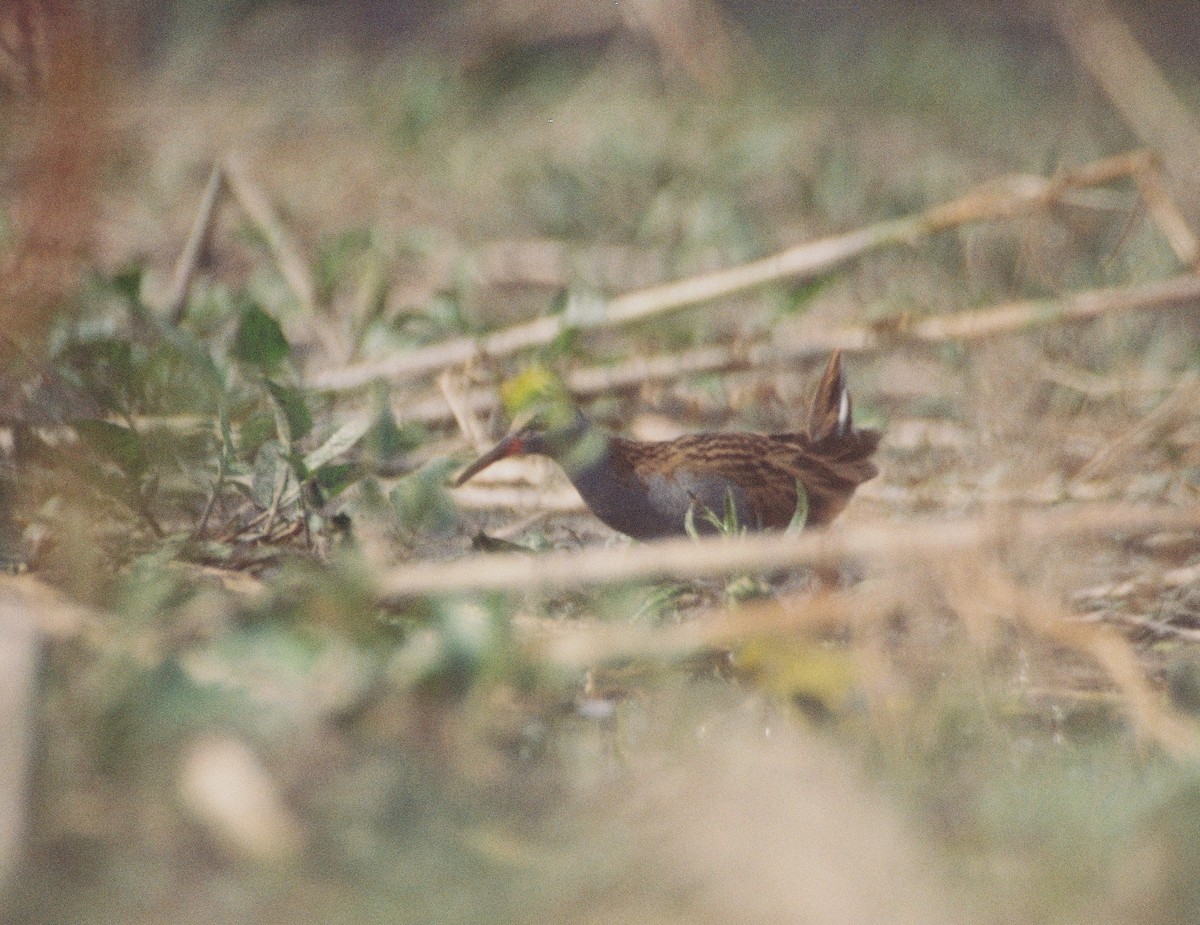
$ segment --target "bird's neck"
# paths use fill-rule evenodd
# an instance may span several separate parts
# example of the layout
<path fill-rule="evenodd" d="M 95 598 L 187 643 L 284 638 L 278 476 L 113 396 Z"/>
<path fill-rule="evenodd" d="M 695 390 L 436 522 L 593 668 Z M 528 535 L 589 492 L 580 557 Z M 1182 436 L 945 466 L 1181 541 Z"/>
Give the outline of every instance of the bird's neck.
<path fill-rule="evenodd" d="M 599 473 L 610 468 L 611 458 L 612 437 L 597 427 L 589 423 L 570 442 L 567 446 L 554 453 L 553 457 L 574 484 L 578 478 L 588 479 L 594 477 Z"/>
<path fill-rule="evenodd" d="M 556 460 L 592 512 L 603 522 L 619 531 L 633 535 L 635 531 L 626 523 L 629 505 L 636 505 L 637 498 L 631 492 L 632 486 L 630 476 L 614 449 L 617 439 L 593 427 L 584 439 L 577 444 L 570 453 L 563 454 Z"/>

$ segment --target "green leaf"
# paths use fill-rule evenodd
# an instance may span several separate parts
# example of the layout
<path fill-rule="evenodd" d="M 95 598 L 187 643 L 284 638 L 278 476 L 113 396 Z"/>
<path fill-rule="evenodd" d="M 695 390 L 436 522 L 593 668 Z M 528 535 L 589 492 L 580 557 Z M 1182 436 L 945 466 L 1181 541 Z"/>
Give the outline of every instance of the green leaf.
<path fill-rule="evenodd" d="M 806 526 L 809 510 L 809 504 L 807 492 L 802 482 L 798 478 L 796 482 L 797 496 L 797 505 L 794 513 L 785 531 L 785 535 L 794 535 L 800 533 Z"/>
<path fill-rule="evenodd" d="M 218 404 L 218 425 L 221 441 L 223 455 L 230 458 L 235 456 L 235 448 L 233 434 L 228 405 L 225 401 Z"/>
<path fill-rule="evenodd" d="M 131 306 L 142 306 L 141 293 L 144 270 L 142 265 L 134 263 L 126 266 L 117 272 L 110 280 L 112 286 L 118 295 L 127 300 Z"/>
<path fill-rule="evenodd" d="M 307 436 L 312 430 L 313 420 L 302 391 L 267 380 L 265 385 L 277 410 L 282 416 L 286 424 L 285 433 L 280 434 L 281 440 L 289 446 Z"/>
<path fill-rule="evenodd" d="M 445 532 L 453 527 L 457 519 L 456 509 L 444 485 L 447 476 L 454 463 L 450 460 L 443 460 L 427 466 L 399 480 L 389 493 L 388 498 L 402 526 L 415 533 Z"/>
<path fill-rule="evenodd" d="M 727 489 L 724 517 L 714 523 L 719 532 L 727 536 L 738 535 L 741 531 L 734 495 L 732 487 Z"/>
<path fill-rule="evenodd" d="M 128 341 L 109 337 L 101 337 L 70 344 L 58 358 L 58 362 L 75 374 L 81 387 L 102 407 L 112 411 L 125 412 L 131 411 L 134 400 L 142 391 L 134 360 L 133 349 Z"/>
<path fill-rule="evenodd" d="M 531 547 L 488 535 L 482 530 L 478 530 L 471 539 L 471 547 L 473 551 L 492 553 L 506 553 L 517 552 L 528 553 L 533 552 Z"/>
<path fill-rule="evenodd" d="M 220 404 L 223 387 L 215 367 L 210 358 L 195 344 L 192 349 L 182 350 L 178 344 L 164 340 L 152 348 L 144 363 L 142 377 L 144 381 L 142 403 L 143 412 L 153 414 L 171 414 L 180 413 L 215 414 Z M 180 339 L 191 337 L 185 334 Z"/>
<path fill-rule="evenodd" d="M 688 507 L 685 513 L 684 524 L 686 535 L 694 541 L 699 539 L 699 532 L 695 523 L 695 513 L 696 505 L 694 501 Z"/>
<path fill-rule="evenodd" d="M 430 333 L 436 336 L 457 333 L 467 333 L 471 328 L 463 312 L 459 296 L 444 292 L 436 295 L 426 305 L 425 317 L 427 321 L 432 323 L 436 331 Z"/>
<path fill-rule="evenodd" d="M 146 469 L 146 459 L 141 440 L 136 432 L 127 427 L 105 421 L 91 420 L 77 422 L 76 427 L 79 437 L 95 451 L 109 460 L 130 477 L 140 475 Z"/>
<path fill-rule="evenodd" d="M 801 281 L 784 292 L 777 301 L 774 313 L 776 317 L 781 317 L 801 314 L 809 309 L 816 300 L 828 290 L 837 277 L 833 273 L 823 276 L 819 276 L 807 281 Z"/>
<path fill-rule="evenodd" d="M 569 299 L 569 291 L 566 287 L 554 293 L 546 310 L 546 314 L 551 315 L 561 315 L 565 313 Z"/>
<path fill-rule="evenodd" d="M 219 396 L 224 392 L 226 376 L 217 365 L 208 349 L 189 332 L 166 323 L 158 316 L 139 303 L 130 305 L 131 318 L 134 324 L 156 335 L 158 339 L 174 348 L 190 366 L 198 381 L 211 391 L 212 396 Z"/>
<path fill-rule="evenodd" d="M 323 501 L 328 501 L 340 494 L 360 479 L 362 475 L 362 467 L 353 463 L 335 463 L 323 466 L 312 473 L 312 478 L 315 484 L 319 487 Z"/>
<path fill-rule="evenodd" d="M 567 326 L 560 329 L 553 339 L 540 350 L 537 355 L 543 362 L 553 362 L 561 358 L 573 356 L 581 342 L 580 335 L 580 328 Z"/>
<path fill-rule="evenodd" d="M 265 443 L 276 435 L 276 428 L 274 415 L 264 410 L 252 412 L 246 419 L 242 421 L 237 431 L 236 454 L 243 459 L 249 459 L 254 457 Z"/>
<path fill-rule="evenodd" d="M 329 300 L 343 280 L 359 278 L 364 262 L 364 255 L 371 255 L 374 243 L 372 232 L 367 228 L 354 228 L 325 238 L 320 244 L 316 258 L 313 263 L 313 276 L 321 302 Z"/>
<path fill-rule="evenodd" d="M 725 536 L 736 536 L 744 532 L 739 522 L 733 491 L 730 487 L 726 494 L 723 516 L 720 516 L 709 507 L 694 497 L 685 514 L 684 526 L 686 534 L 693 539 L 698 538 L 699 534 L 695 519 L 697 511 L 705 522 L 709 524 L 716 533 Z"/>
<path fill-rule="evenodd" d="M 265 509 L 270 507 L 278 493 L 282 492 L 291 473 L 291 468 L 287 461 L 284 449 L 276 441 L 269 441 L 262 446 L 255 459 L 253 477 L 251 487 L 252 497 L 258 508 Z"/>
<path fill-rule="evenodd" d="M 398 426 L 390 405 L 384 396 L 377 413 L 363 439 L 363 449 L 367 457 L 376 464 L 391 462 L 426 441 L 429 435 L 425 428 L 419 422 L 407 422 L 404 427 Z"/>
<path fill-rule="evenodd" d="M 323 444 L 305 456 L 304 464 L 309 471 L 316 471 L 356 445 L 370 429 L 371 423 L 370 419 L 360 419 L 346 423 L 332 434 Z"/>
<path fill-rule="evenodd" d="M 743 575 L 732 578 L 726 585 L 724 593 L 727 602 L 732 605 L 751 600 L 761 599 L 770 595 L 770 587 L 760 579 L 751 575 Z"/>
<path fill-rule="evenodd" d="M 278 322 L 254 302 L 250 302 L 243 307 L 231 352 L 235 358 L 266 371 L 275 369 L 290 354 L 290 347 Z"/>

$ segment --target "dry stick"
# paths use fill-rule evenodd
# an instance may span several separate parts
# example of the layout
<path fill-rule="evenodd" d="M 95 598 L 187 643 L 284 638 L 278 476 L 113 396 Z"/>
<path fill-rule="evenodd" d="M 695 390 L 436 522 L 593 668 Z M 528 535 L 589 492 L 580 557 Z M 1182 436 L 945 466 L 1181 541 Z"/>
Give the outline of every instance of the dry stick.
<path fill-rule="evenodd" d="M 170 294 L 165 307 L 165 312 L 172 325 L 177 326 L 181 323 L 186 310 L 188 293 L 202 254 L 211 236 L 217 202 L 223 187 L 222 167 L 218 164 L 213 167 L 185 245 L 176 263 Z"/>
<path fill-rule="evenodd" d="M 539 660 L 569 669 L 586 669 L 611 660 L 675 660 L 689 657 L 701 651 L 730 646 L 749 639 L 783 635 L 833 626 L 877 622 L 900 603 L 897 596 L 884 590 L 852 590 L 748 602 L 731 611 L 723 608 L 706 611 L 675 625 L 655 627 L 574 620 L 518 620 L 513 627 Z"/>
<path fill-rule="evenodd" d="M 1059 201 L 1068 190 L 1107 185 L 1119 180 L 1132 177 L 1152 167 L 1152 156 L 1146 151 L 1130 151 L 1057 173 L 1053 178 L 1022 174 L 999 178 L 988 182 L 947 203 L 927 209 L 918 217 L 922 219 L 925 232 L 939 231 L 977 221 L 1016 218 Z"/>
<path fill-rule="evenodd" d="M 1152 168 L 1138 173 L 1135 177 L 1141 197 L 1152 217 L 1158 225 L 1181 264 L 1193 268 L 1200 262 L 1200 242 L 1169 193 L 1160 173 Z"/>
<path fill-rule="evenodd" d="M 1144 417 L 1093 456 L 1072 478 L 1072 483 L 1084 482 L 1112 469 L 1121 462 L 1127 459 L 1158 434 L 1164 430 L 1194 419 L 1196 406 L 1200 400 L 1200 376 L 1193 371 L 1184 375 L 1172 393 L 1152 412 Z"/>
<path fill-rule="evenodd" d="M 1174 507 L 1140 508 L 1124 505 L 1091 505 L 1067 510 L 1016 514 L 951 523 L 866 524 L 788 536 L 769 534 L 749 536 L 732 543 L 719 538 L 701 541 L 679 540 L 606 549 L 588 549 L 535 556 L 504 554 L 469 556 L 453 562 L 409 563 L 382 576 L 379 586 L 386 600 L 395 605 L 412 596 L 458 592 L 541 590 L 547 592 L 589 585 L 656 580 L 665 577 L 690 578 L 783 568 L 800 564 L 889 557 L 945 557 L 965 549 L 1018 540 L 1025 542 L 1117 532 L 1132 533 L 1150 530 L 1195 528 L 1200 522 L 1200 510 Z"/>
<path fill-rule="evenodd" d="M 548 487 L 512 487 L 505 485 L 494 487 L 468 484 L 454 489 L 453 496 L 456 507 L 467 510 L 491 510 L 500 509 L 523 510 L 537 510 L 543 514 L 552 513 L 578 513 L 587 510 L 586 506 L 574 488 L 566 484 L 563 488 Z"/>
<path fill-rule="evenodd" d="M 792 364 L 822 357 L 836 347 L 850 354 L 884 349 L 909 340 L 931 343 L 968 340 L 1024 331 L 1042 325 L 1082 321 L 1107 313 L 1164 309 L 1200 299 L 1200 277 L 1187 273 L 1165 280 L 1131 286 L 1083 292 L 1057 299 L 1019 301 L 920 320 L 900 319 L 874 326 L 849 326 L 799 340 L 730 347 L 722 345 L 707 346 L 675 354 L 635 358 L 614 367 L 590 367 L 566 373 L 566 385 L 575 396 L 583 398 L 635 388 L 649 381 L 662 381 L 696 374 Z M 443 398 L 439 396 L 395 408 L 398 417 L 431 423 L 447 420 L 451 414 Z M 496 408 L 497 400 L 494 390 L 479 388 L 459 396 L 460 407 L 476 413 Z"/>
<path fill-rule="evenodd" d="M 19 596 L 6 593 L 0 596 L 0 877 L 7 881 L 18 863 L 25 840 L 29 795 L 27 788 L 35 751 L 34 719 L 42 638 L 37 614 Z"/>
<path fill-rule="evenodd" d="M 165 310 L 172 323 L 180 324 L 186 309 L 187 296 L 203 250 L 210 238 L 221 191 L 228 189 L 245 215 L 259 230 L 272 253 L 285 280 L 303 310 L 310 313 L 316 305 L 315 288 L 311 276 L 298 248 L 275 213 L 268 198 L 259 186 L 250 179 L 239 156 L 231 154 L 213 167 L 187 241 L 176 264 L 170 293 Z"/>
<path fill-rule="evenodd" d="M 453 414 L 463 435 L 474 448 L 481 452 L 487 448 L 487 437 L 473 411 L 465 402 L 465 392 L 460 378 L 447 369 L 438 377 L 438 385 L 446 404 Z"/>
<path fill-rule="evenodd" d="M 1115 311 L 1129 311 L 1168 307 L 1200 298 L 1200 277 L 1187 273 L 1159 281 L 1133 286 L 1090 291 L 1055 299 L 1017 301 L 987 309 L 929 318 L 915 323 L 903 333 L 914 339 L 930 342 L 978 338 L 1004 333 L 1013 333 L 1044 324 L 1084 320 Z"/>
<path fill-rule="evenodd" d="M 312 313 L 316 307 L 315 287 L 298 248 L 275 213 L 269 199 L 260 187 L 250 179 L 240 157 L 234 153 L 225 158 L 222 169 L 230 191 L 246 215 L 255 225 L 266 241 L 289 287 L 305 313 Z"/>
<path fill-rule="evenodd" d="M 609 300 L 604 317 L 592 324 L 591 328 L 610 328 L 707 302 L 784 278 L 801 278 L 818 274 L 880 247 L 912 242 L 931 233 L 966 223 L 1018 216 L 1055 202 L 1065 189 L 1105 184 L 1145 169 L 1149 162 L 1145 153 L 1135 152 L 1103 160 L 1052 179 L 1023 174 L 998 180 L 953 201 L 912 216 L 881 222 L 847 233 L 792 247 L 775 255 L 735 267 L 629 293 Z M 432 345 L 416 352 L 378 359 L 318 374 L 309 381 L 311 387 L 331 392 L 352 391 L 377 379 L 408 380 L 451 365 L 466 363 L 479 356 L 500 357 L 553 341 L 569 323 L 563 316 L 547 316 L 478 338 L 460 338 Z"/>
<path fill-rule="evenodd" d="M 1052 0 L 1051 6 L 1061 32 L 1078 63 L 1096 80 L 1125 120 L 1142 141 L 1160 155 L 1167 172 L 1180 187 L 1191 212 L 1200 204 L 1200 175 L 1196 167 L 1196 152 L 1200 150 L 1200 125 L 1194 115 L 1174 92 L 1154 62 L 1110 5 L 1099 0 Z M 1188 263 L 1194 262 L 1197 256 L 1194 252 Z"/>
<path fill-rule="evenodd" d="M 604 318 L 589 326 L 596 329 L 614 327 L 656 314 L 696 305 L 782 277 L 823 271 L 886 241 L 901 241 L 919 230 L 919 220 L 906 219 L 883 223 L 845 235 L 807 244 L 757 262 L 616 297 L 608 302 Z M 382 377 L 395 382 L 415 378 L 447 366 L 467 363 L 478 356 L 503 357 L 533 346 L 549 344 L 569 326 L 564 316 L 547 316 L 478 338 L 462 338 L 435 344 L 415 352 L 370 361 L 316 375 L 309 382 L 310 387 L 330 392 L 351 391 Z"/>

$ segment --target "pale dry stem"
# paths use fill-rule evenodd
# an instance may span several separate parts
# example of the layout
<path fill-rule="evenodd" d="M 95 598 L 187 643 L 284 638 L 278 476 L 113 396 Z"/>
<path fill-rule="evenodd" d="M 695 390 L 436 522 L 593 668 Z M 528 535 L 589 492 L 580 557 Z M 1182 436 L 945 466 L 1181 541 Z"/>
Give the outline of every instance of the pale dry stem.
<path fill-rule="evenodd" d="M 269 197 L 251 177 L 240 156 L 236 154 L 230 154 L 225 157 L 220 166 L 229 190 L 243 212 L 262 235 L 288 285 L 302 310 L 310 317 L 316 312 L 316 291 L 307 265 L 300 254 L 300 250 L 284 224 L 278 217 Z"/>
<path fill-rule="evenodd" d="M 220 164 L 213 167 L 186 242 L 176 263 L 172 279 L 171 289 L 166 301 L 165 312 L 173 325 L 178 325 L 184 317 L 191 285 L 211 236 L 216 210 L 224 184 L 224 177 Z"/>
<path fill-rule="evenodd" d="M 1094 78 L 1130 127 L 1147 146 L 1159 154 L 1167 171 L 1184 197 L 1189 213 L 1195 215 L 1200 203 L 1200 179 L 1195 170 L 1195 155 L 1200 148 L 1200 122 L 1174 91 L 1158 67 L 1111 5 L 1101 0 L 1054 0 L 1050 5 L 1061 33 L 1080 66 Z M 1184 263 L 1191 263 L 1196 258 L 1195 237 L 1189 230 L 1191 255 Z"/>
<path fill-rule="evenodd" d="M 994 645 L 998 628 L 1008 623 L 1023 625 L 1040 638 L 1078 652 L 1089 658 L 1120 693 L 1119 700 L 1138 733 L 1179 755 L 1194 755 L 1200 743 L 1200 729 L 1173 710 L 1151 685 L 1134 646 L 1109 625 L 1080 622 L 1071 611 L 1048 594 L 1023 586 L 1003 571 L 995 557 L 968 555 L 948 559 L 938 571 L 938 582 L 953 610 L 962 620 L 978 647 L 985 651 Z"/>
<path fill-rule="evenodd" d="M 1076 484 L 1087 481 L 1111 471 L 1128 460 L 1147 444 L 1165 431 L 1177 427 L 1194 419 L 1196 406 L 1200 401 L 1200 376 L 1191 370 L 1182 377 L 1172 393 L 1152 412 L 1137 422 L 1113 440 L 1107 442 L 1071 479 Z"/>
<path fill-rule="evenodd" d="M 684 539 L 603 549 L 588 548 L 529 557 L 521 555 L 474 555 L 450 562 L 409 562 L 380 577 L 379 586 L 384 598 L 394 603 L 416 596 L 487 591 L 547 592 L 667 578 L 695 578 L 779 569 L 805 564 L 833 564 L 901 556 L 937 558 L 1002 542 L 1034 542 L 1118 533 L 1129 534 L 1157 530 L 1193 528 L 1200 524 L 1200 511 L 1175 507 L 1095 504 L 1048 511 L 1009 511 L 958 522 L 873 523 L 804 532 L 796 536 L 765 534 L 747 536 L 731 542 L 716 538 L 693 541 Z"/>
<path fill-rule="evenodd" d="M 465 401 L 465 390 L 461 376 L 450 370 L 446 370 L 438 377 L 438 386 L 462 433 L 470 445 L 479 451 L 488 449 L 488 438 L 472 407 Z"/>
<path fill-rule="evenodd" d="M 1099 161 L 1051 178 L 1021 175 L 999 179 L 946 203 L 903 218 L 884 221 L 850 232 L 800 244 L 769 257 L 725 269 L 616 296 L 607 303 L 604 316 L 588 325 L 595 329 L 611 329 L 684 308 L 695 306 L 783 279 L 812 277 L 879 248 L 910 244 L 937 231 L 972 223 L 1014 218 L 1055 205 L 1068 190 L 1108 184 L 1153 170 L 1153 160 L 1144 152 L 1132 152 Z M 331 370 L 310 377 L 309 386 L 328 392 L 352 391 L 380 378 L 403 382 L 452 365 L 465 364 L 481 356 L 499 359 L 528 348 L 548 344 L 560 335 L 569 321 L 557 315 L 538 318 L 478 338 L 465 337 L 441 342 L 411 353 L 389 356 Z M 856 344 L 837 345 L 852 349 Z"/>
<path fill-rule="evenodd" d="M 843 326 L 821 335 L 792 340 L 778 337 L 771 342 L 733 346 L 711 345 L 677 353 L 637 357 L 613 367 L 587 367 L 569 371 L 563 376 L 570 393 L 581 399 L 635 389 L 649 382 L 660 382 L 707 373 L 794 366 L 798 362 L 821 360 L 834 348 L 851 355 L 890 349 L 906 342 L 942 343 L 976 340 L 1030 330 L 1042 326 L 1084 321 L 1111 313 L 1166 310 L 1200 299 L 1200 276 L 1186 273 L 1165 280 L 1118 288 L 1085 291 L 1057 299 L 1015 301 L 928 319 L 897 318 L 884 324 Z M 414 402 L 407 402 L 395 409 L 400 418 L 430 423 L 445 421 L 453 414 L 442 397 L 436 396 Z M 464 392 L 459 398 L 461 408 L 477 413 L 495 409 L 499 403 L 493 389 L 477 388 Z"/>

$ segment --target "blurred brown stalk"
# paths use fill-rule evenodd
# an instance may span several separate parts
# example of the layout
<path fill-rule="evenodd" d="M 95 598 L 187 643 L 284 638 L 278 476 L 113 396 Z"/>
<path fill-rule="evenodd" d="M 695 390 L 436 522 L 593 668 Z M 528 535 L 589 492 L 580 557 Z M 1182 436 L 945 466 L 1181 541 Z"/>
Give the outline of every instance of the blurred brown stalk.
<path fill-rule="evenodd" d="M 0 246 L 0 325 L 7 340 L 6 354 L 17 344 L 35 346 L 46 333 L 55 314 L 78 288 L 94 250 L 98 187 L 101 182 L 108 138 L 107 95 L 102 41 L 95 20 L 75 4 L 58 0 L 26 0 L 0 8 L 0 45 L 3 106 L 10 129 L 3 146 L 4 223 L 9 227 Z"/>

